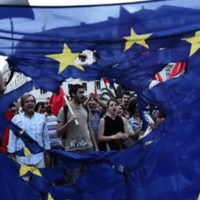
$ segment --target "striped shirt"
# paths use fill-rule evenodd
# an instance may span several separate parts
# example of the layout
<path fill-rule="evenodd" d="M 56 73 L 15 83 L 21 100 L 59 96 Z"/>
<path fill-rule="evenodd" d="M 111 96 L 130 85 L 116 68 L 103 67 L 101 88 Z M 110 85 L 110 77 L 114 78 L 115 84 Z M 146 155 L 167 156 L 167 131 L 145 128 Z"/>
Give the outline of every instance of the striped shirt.
<path fill-rule="evenodd" d="M 48 131 L 50 142 L 51 147 L 55 147 L 62 146 L 62 140 L 59 136 L 58 138 L 57 131 L 57 118 L 56 116 L 52 114 L 53 115 L 49 115 L 45 116 L 46 121 L 47 123 Z"/>

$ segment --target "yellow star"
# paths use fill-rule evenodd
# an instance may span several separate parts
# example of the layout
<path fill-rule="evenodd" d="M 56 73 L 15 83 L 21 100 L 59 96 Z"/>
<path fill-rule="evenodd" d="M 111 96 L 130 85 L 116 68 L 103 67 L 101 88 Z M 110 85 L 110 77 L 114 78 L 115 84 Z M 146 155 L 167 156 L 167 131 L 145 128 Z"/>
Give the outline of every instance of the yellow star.
<path fill-rule="evenodd" d="M 199 195 L 197 200 L 200 200 L 200 193 Z"/>
<path fill-rule="evenodd" d="M 24 130 L 19 131 L 20 134 L 22 135 L 24 132 Z"/>
<path fill-rule="evenodd" d="M 48 199 L 46 200 L 54 200 L 50 193 L 48 195 Z"/>
<path fill-rule="evenodd" d="M 58 54 L 54 54 L 46 55 L 47 57 L 57 60 L 59 63 L 60 61 L 59 69 L 59 73 L 60 73 L 66 69 L 69 65 L 74 65 L 72 66 L 76 67 L 81 70 L 84 71 L 84 68 L 80 65 L 76 65 L 75 66 L 74 61 L 79 55 L 79 53 L 72 53 L 68 46 L 66 45 L 68 44 L 64 44 L 63 51 L 62 53 Z"/>
<path fill-rule="evenodd" d="M 181 39 L 186 41 L 190 43 L 191 43 L 190 56 L 192 56 L 200 47 L 200 31 L 197 31 L 193 37 Z"/>
<path fill-rule="evenodd" d="M 139 44 L 147 48 L 148 48 L 150 47 L 146 44 L 145 40 L 149 38 L 151 35 L 152 34 L 137 35 L 134 31 L 132 27 L 131 29 L 130 36 L 123 37 L 127 40 L 127 41 L 125 45 L 125 50 L 123 51 L 125 51 L 131 48 L 135 42 L 136 43 Z"/>
<path fill-rule="evenodd" d="M 24 147 L 24 155 L 27 156 L 31 155 L 31 153 L 27 147 Z"/>
<path fill-rule="evenodd" d="M 37 168 L 33 167 L 32 167 L 25 165 L 22 164 L 20 170 L 19 174 L 21 175 L 19 176 L 23 176 L 29 171 L 34 174 L 38 176 L 42 176 L 40 172 Z"/>

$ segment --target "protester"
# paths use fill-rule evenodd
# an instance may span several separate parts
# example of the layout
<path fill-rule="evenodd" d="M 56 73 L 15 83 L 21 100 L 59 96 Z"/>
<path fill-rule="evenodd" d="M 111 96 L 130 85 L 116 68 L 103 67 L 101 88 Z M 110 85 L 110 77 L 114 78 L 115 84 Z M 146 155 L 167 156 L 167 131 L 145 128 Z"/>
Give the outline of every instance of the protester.
<path fill-rule="evenodd" d="M 153 128 L 155 128 L 155 126 L 154 122 L 150 116 L 146 113 L 144 114 L 145 116 L 146 121 L 148 122 L 148 126 L 146 130 L 143 130 L 143 121 L 140 115 L 140 112 L 138 106 L 136 105 L 133 111 L 132 109 L 131 111 L 133 114 L 133 116 L 129 119 L 129 123 L 130 123 L 133 129 L 134 133 L 131 137 L 133 138 L 139 134 L 139 138 L 143 138 L 142 137 L 147 135 L 148 133 L 152 131 Z"/>
<path fill-rule="evenodd" d="M 131 113 L 129 107 L 131 100 L 131 93 L 129 91 L 125 91 L 127 92 L 124 92 L 121 102 L 121 104 L 124 108 L 124 110 L 126 111 L 125 115 L 126 113 L 126 117 L 127 119 L 131 117 Z"/>
<path fill-rule="evenodd" d="M 127 92 L 124 92 L 122 99 L 121 105 L 122 104 L 126 110 L 127 109 L 128 109 L 131 99 L 131 93 L 129 91 L 125 91 Z"/>
<path fill-rule="evenodd" d="M 122 140 L 128 138 L 127 128 L 127 124 L 125 120 L 121 117 L 117 115 L 117 101 L 112 99 L 108 101 L 107 106 L 108 112 L 106 116 L 102 118 L 100 122 L 99 133 L 99 141 L 107 142 L 108 145 L 110 150 L 119 150 L 123 149 L 123 145 Z"/>
<path fill-rule="evenodd" d="M 134 132 L 132 127 L 128 120 L 126 118 L 126 116 L 125 118 L 127 112 L 122 105 L 118 105 L 117 115 L 123 118 L 124 118 L 124 120 L 127 124 L 127 129 L 128 135 L 129 137 L 123 140 L 123 144 L 125 148 L 129 148 L 133 146 L 138 138 L 139 136 L 139 132 Z"/>
<path fill-rule="evenodd" d="M 12 120 L 13 123 L 17 125 L 22 129 L 32 138 L 45 150 L 49 150 L 50 149 L 50 145 L 48 132 L 47 125 L 45 121 L 44 116 L 38 113 L 34 112 L 36 101 L 35 97 L 30 94 L 28 94 L 21 97 L 21 106 L 24 112 L 21 113 L 15 116 Z M 45 168 L 44 152 L 41 152 L 36 154 L 32 154 L 28 156 L 14 156 L 19 164 L 23 164 L 33 166 L 39 168 Z M 11 129 L 10 134 L 8 147 L 8 151 L 11 155 L 12 154 L 24 148 L 25 146 L 24 142 L 19 138 L 15 136 Z M 49 155 L 47 152 L 46 157 L 47 164 L 49 161 Z"/>
<path fill-rule="evenodd" d="M 84 94 L 84 87 L 81 85 L 77 84 L 70 86 L 69 92 L 71 99 L 69 103 L 74 113 L 71 113 L 69 107 L 67 107 L 67 113 L 66 110 L 66 106 L 60 109 L 60 110 L 57 117 L 58 125 L 57 129 L 58 135 L 63 137 L 64 139 L 64 143 L 65 151 L 69 151 L 78 154 L 86 154 L 94 151 L 94 150 L 98 151 L 98 147 L 92 130 L 89 113 L 86 106 L 83 105 L 84 99 L 85 101 Z M 67 183 L 69 184 L 73 184 L 81 174 L 82 168 L 75 168 L 68 172 L 67 177 L 68 178 Z M 75 120 L 77 120 L 79 124 L 80 125 L 76 125 Z"/>
<path fill-rule="evenodd" d="M 44 106 L 44 102 L 38 102 L 35 107 L 35 112 L 37 112 L 41 114 L 43 114 L 45 111 Z"/>
<path fill-rule="evenodd" d="M 47 123 L 48 131 L 50 142 L 51 149 L 64 150 L 63 146 L 62 145 L 62 140 L 57 134 L 57 118 L 56 116 L 52 114 L 52 107 L 49 100 L 50 100 L 50 98 L 46 98 L 48 99 L 44 102 L 44 108 L 46 112 L 44 113 L 45 119 Z M 60 164 L 61 163 L 59 159 L 55 157 L 51 156 L 51 161 L 50 166 L 56 166 Z"/>
<path fill-rule="evenodd" d="M 107 105 L 103 102 L 97 98 L 95 96 L 93 93 L 90 93 L 88 98 L 85 103 L 88 107 L 91 113 L 91 123 L 92 127 L 99 150 L 105 151 L 106 149 L 106 144 L 105 142 L 101 142 L 98 140 L 99 126 L 101 117 L 102 119 L 103 114 L 105 111 L 107 107 Z M 101 108 L 98 107 L 101 106 Z"/>

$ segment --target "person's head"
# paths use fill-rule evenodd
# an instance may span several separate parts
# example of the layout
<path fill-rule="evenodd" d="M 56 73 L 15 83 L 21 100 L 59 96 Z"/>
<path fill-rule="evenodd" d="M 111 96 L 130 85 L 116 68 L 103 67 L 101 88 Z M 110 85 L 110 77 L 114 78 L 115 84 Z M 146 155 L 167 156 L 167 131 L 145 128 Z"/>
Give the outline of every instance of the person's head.
<path fill-rule="evenodd" d="M 137 104 L 133 112 L 133 116 L 136 117 L 140 117 L 140 113 L 138 105 Z"/>
<path fill-rule="evenodd" d="M 97 107 L 96 102 L 95 100 L 90 100 L 88 103 L 88 107 L 90 111 L 95 111 L 96 109 L 96 105 Z"/>
<path fill-rule="evenodd" d="M 34 96 L 30 94 L 27 94 L 23 96 L 22 95 L 20 103 L 23 110 L 27 115 L 32 115 L 34 112 L 35 107 L 36 103 L 36 100 Z"/>
<path fill-rule="evenodd" d="M 35 107 L 35 112 L 37 112 L 43 114 L 45 111 L 44 106 L 44 102 L 38 102 Z"/>
<path fill-rule="evenodd" d="M 72 84 L 69 90 L 69 93 L 72 100 L 73 101 L 78 104 L 79 104 L 83 103 L 85 99 L 84 94 L 84 87 L 82 85 L 78 84 L 74 84 L 73 86 Z"/>
<path fill-rule="evenodd" d="M 46 98 L 48 99 L 44 102 L 44 110 L 49 114 L 51 114 L 52 110 L 52 106 L 50 102 L 50 98 Z"/>
<path fill-rule="evenodd" d="M 122 116 L 124 116 L 124 109 L 123 105 L 119 104 L 121 105 L 118 105 L 117 109 L 118 107 L 117 114 L 117 115 Z"/>
<path fill-rule="evenodd" d="M 129 111 L 131 114 L 131 118 L 133 115 L 133 114 L 135 111 L 137 104 L 137 100 L 138 99 L 134 98 L 130 101 L 129 107 Z"/>
<path fill-rule="evenodd" d="M 122 105 L 126 108 L 128 108 L 129 105 L 131 100 L 131 93 L 128 91 L 124 93 L 122 99 Z"/>
<path fill-rule="evenodd" d="M 107 108 L 108 112 L 112 115 L 117 115 L 118 105 L 116 100 L 114 99 L 110 99 L 107 103 Z"/>

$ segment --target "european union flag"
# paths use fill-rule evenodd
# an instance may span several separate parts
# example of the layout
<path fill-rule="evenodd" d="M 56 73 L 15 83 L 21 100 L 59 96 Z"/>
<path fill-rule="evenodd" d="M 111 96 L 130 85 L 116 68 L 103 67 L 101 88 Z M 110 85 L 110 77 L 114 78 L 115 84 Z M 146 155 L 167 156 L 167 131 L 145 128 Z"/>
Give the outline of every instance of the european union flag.
<path fill-rule="evenodd" d="M 0 186 L 0 194 L 5 195 L 0 199 L 19 199 L 21 192 L 14 189 L 14 182 L 4 177 L 12 175 L 17 182 L 17 186 L 22 188 L 26 196 L 30 192 L 34 200 L 39 198 L 46 199 L 85 199 L 127 200 L 131 199 L 144 200 L 174 200 L 197 200 L 200 189 L 200 160 L 199 156 L 200 146 L 199 127 L 200 99 L 200 50 L 200 15 L 198 2 L 192 9 L 192 4 L 181 7 L 181 1 L 155 1 L 157 2 L 134 3 L 108 6 L 68 7 L 33 7 L 34 20 L 26 19 L 13 19 L 13 28 L 3 20 L 0 21 L 0 54 L 8 56 L 8 62 L 11 70 L 21 72 L 32 78 L 32 85 L 45 90 L 56 91 L 66 78 L 80 78 L 87 81 L 100 79 L 105 77 L 129 89 L 137 92 L 141 105 L 154 104 L 163 110 L 167 116 L 165 122 L 157 126 L 150 134 L 139 141 L 132 148 L 120 151 L 96 152 L 86 155 L 77 155 L 73 153 L 50 150 L 52 154 L 58 156 L 63 162 L 62 168 L 40 170 L 29 166 L 20 166 L 12 162 L 4 155 L 0 156 L 1 161 L 12 167 L 2 168 L 2 176 L 4 181 Z M 149 85 L 154 75 L 171 62 L 183 62 L 187 62 L 187 68 L 182 76 L 167 81 L 149 89 Z M 64 177 L 62 171 L 80 167 L 84 170 L 73 185 L 64 185 L 52 184 L 52 182 Z M 30 85 L 23 85 L 20 90 L 8 95 L 8 102 L 5 101 L 5 95 L 0 96 L 6 106 L 0 105 L 3 110 L 8 107 L 10 103 L 21 95 L 23 91 L 31 90 Z M 33 180 L 29 182 L 22 181 L 18 175 L 31 174 Z M 31 8 L 18 7 L 18 12 L 24 14 Z M 7 189 L 2 193 L 6 184 L 14 193 L 9 193 Z M 0 12 L 0 19 L 2 14 L 6 12 Z M 0 6 L 0 10 L 5 8 Z"/>

